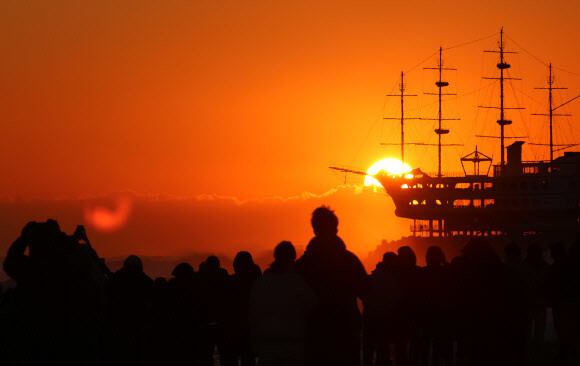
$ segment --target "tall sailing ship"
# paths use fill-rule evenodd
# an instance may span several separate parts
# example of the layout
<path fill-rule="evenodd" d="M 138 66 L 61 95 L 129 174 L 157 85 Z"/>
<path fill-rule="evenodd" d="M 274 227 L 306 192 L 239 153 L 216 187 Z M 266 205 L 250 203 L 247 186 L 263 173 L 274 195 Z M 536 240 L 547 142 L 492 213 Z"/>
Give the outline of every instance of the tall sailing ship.
<path fill-rule="evenodd" d="M 522 152 L 526 142 L 505 136 L 505 126 L 513 124 L 505 115 L 509 107 L 504 106 L 504 83 L 512 78 L 506 75 L 510 65 L 506 60 L 506 54 L 511 52 L 505 50 L 503 28 L 499 34 L 498 50 L 488 51 L 499 54 L 497 66 L 499 73 L 498 79 L 500 88 L 499 105 L 486 107 L 498 110 L 499 136 L 479 136 L 499 138 L 501 152 L 500 161 L 496 162 L 476 148 L 473 152 L 461 158 L 463 176 L 445 176 L 441 169 L 441 148 L 451 144 L 442 144 L 441 137 L 450 132 L 441 125 L 448 119 L 442 118 L 441 104 L 443 95 L 453 95 L 442 91 L 450 84 L 442 79 L 443 70 L 454 70 L 443 67 L 441 55 L 443 49 L 439 48 L 439 62 L 435 70 L 439 72 L 436 84 L 438 91 L 439 113 L 436 119 L 438 125 L 434 132 L 438 135 L 438 173 L 430 175 L 417 168 L 399 175 L 389 173 L 383 170 L 372 176 L 381 184 L 396 206 L 395 212 L 396 216 L 413 220 L 411 227 L 413 235 L 442 237 L 464 235 L 502 236 L 565 233 L 571 236 L 577 235 L 580 228 L 580 152 L 567 152 L 554 159 L 554 152 L 577 146 L 573 143 L 561 145 L 554 144 L 552 129 L 553 117 L 562 116 L 555 111 L 580 96 L 558 106 L 553 105 L 553 92 L 555 88 L 551 63 L 549 67 L 548 87 L 538 89 L 548 89 L 549 111 L 543 115 L 549 118 L 550 136 L 549 146 L 550 150 L 549 160 L 535 161 L 522 161 Z M 401 160 L 405 163 L 404 150 L 405 146 L 404 123 L 405 119 L 403 105 L 405 94 L 402 72 L 400 88 L 401 108 Z M 331 167 L 341 172 L 366 173 L 342 168 Z M 505 147 L 505 142 L 508 137 L 516 141 Z"/>

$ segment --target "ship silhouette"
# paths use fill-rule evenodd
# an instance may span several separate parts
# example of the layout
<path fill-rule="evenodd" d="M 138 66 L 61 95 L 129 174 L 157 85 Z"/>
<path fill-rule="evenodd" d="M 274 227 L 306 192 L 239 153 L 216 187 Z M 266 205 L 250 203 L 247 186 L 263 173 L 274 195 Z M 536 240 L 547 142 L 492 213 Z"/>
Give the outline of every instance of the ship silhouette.
<path fill-rule="evenodd" d="M 443 93 L 442 89 L 450 84 L 442 79 L 443 70 L 456 70 L 443 67 L 442 56 L 443 47 L 439 49 L 439 60 L 436 68 L 425 68 L 438 70 L 438 79 L 435 83 L 439 93 L 430 93 L 439 97 L 439 112 L 437 118 L 405 117 L 403 105 L 405 97 L 416 95 L 405 94 L 404 73 L 401 73 L 400 94 L 388 95 L 401 97 L 401 114 L 400 119 L 401 129 L 401 160 L 404 164 L 404 122 L 408 119 L 426 119 L 439 121 L 435 132 L 438 136 L 438 144 L 410 143 L 416 145 L 434 145 L 438 147 L 438 174 L 429 174 L 418 168 L 402 174 L 392 174 L 382 170 L 371 176 L 379 182 L 394 202 L 396 216 L 413 220 L 411 231 L 414 236 L 443 237 L 472 235 L 504 237 L 548 235 L 552 238 L 560 237 L 575 238 L 580 231 L 580 152 L 566 152 L 561 156 L 554 159 L 554 152 L 575 147 L 576 143 L 554 144 L 552 130 L 553 117 L 564 116 L 554 111 L 580 97 L 576 97 L 558 106 L 553 105 L 552 92 L 557 89 L 565 89 L 555 87 L 551 64 L 547 65 L 549 69 L 548 88 L 538 88 L 548 90 L 549 111 L 541 115 L 549 118 L 550 136 L 549 144 L 530 143 L 534 145 L 545 145 L 550 147 L 549 160 L 533 161 L 522 161 L 522 152 L 526 143 L 518 136 L 505 136 L 504 127 L 513 123 L 505 117 L 508 109 L 523 109 L 519 107 L 508 107 L 504 105 L 504 84 L 506 80 L 517 79 L 505 74 L 510 67 L 505 58 L 506 54 L 515 52 L 505 50 L 504 34 L 503 29 L 499 32 L 498 50 L 487 51 L 499 54 L 499 77 L 488 77 L 484 79 L 498 79 L 500 86 L 499 106 L 479 106 L 483 108 L 490 108 L 499 110 L 498 124 L 500 128 L 499 136 L 476 136 L 484 138 L 496 138 L 500 141 L 501 157 L 498 163 L 476 147 L 473 152 L 460 158 L 463 176 L 444 176 L 441 169 L 441 149 L 455 144 L 442 144 L 442 137 L 450 131 L 442 126 L 443 121 L 456 119 L 442 117 L 442 96 L 455 94 Z M 330 168 L 340 172 L 367 175 L 365 172 L 337 167 Z M 507 139 L 516 140 L 508 146 L 503 145 Z"/>

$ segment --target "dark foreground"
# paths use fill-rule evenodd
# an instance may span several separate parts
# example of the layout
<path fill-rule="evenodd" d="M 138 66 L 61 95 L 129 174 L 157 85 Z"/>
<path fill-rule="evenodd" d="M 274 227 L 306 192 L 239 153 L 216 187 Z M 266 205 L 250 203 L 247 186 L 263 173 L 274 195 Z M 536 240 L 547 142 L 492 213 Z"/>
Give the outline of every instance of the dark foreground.
<path fill-rule="evenodd" d="M 284 241 L 275 248 L 272 265 L 262 273 L 248 252 L 238 252 L 234 262 L 234 273 L 229 275 L 215 256 L 208 257 L 196 271 L 187 262 L 176 266 L 169 279 L 147 277 L 139 257 L 129 256 L 119 271 L 112 273 L 91 245 L 81 225 L 73 235 L 63 233 L 56 222 L 29 223 L 9 249 L 3 269 L 17 284 L 15 289 L 0 291 L 0 365 L 265 365 L 378 365 L 401 366 L 488 365 L 579 365 L 580 317 L 580 241 L 569 248 L 560 243 L 535 243 L 521 249 L 516 242 L 505 246 L 502 261 L 483 237 L 476 237 L 465 244 L 461 255 L 448 262 L 439 246 L 428 248 L 425 267 L 417 267 L 415 253 L 405 245 L 396 252 L 387 252 L 370 275 L 337 235 L 338 219 L 327 207 L 314 210 L 312 221 L 314 236 L 302 257 L 297 259 L 294 245 Z M 358 304 L 362 300 L 364 310 L 361 315 Z M 553 334 L 553 339 L 546 340 L 545 334 Z"/>

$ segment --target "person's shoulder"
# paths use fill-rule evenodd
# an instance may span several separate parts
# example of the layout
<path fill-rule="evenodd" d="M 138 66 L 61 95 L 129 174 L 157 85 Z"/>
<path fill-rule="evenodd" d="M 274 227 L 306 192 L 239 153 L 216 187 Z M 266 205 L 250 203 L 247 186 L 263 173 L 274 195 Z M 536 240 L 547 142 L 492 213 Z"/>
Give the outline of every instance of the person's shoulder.
<path fill-rule="evenodd" d="M 366 275 L 366 270 L 360 259 L 359 259 L 357 255 L 348 250 L 344 251 L 346 252 L 345 257 L 347 261 L 347 263 L 352 269 L 356 268 L 365 272 Z"/>

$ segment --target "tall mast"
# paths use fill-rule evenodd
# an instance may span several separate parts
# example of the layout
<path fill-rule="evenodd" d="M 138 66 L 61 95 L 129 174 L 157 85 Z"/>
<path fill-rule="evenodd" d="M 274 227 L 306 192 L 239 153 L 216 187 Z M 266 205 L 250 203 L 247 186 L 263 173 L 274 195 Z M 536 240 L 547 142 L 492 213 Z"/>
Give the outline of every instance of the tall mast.
<path fill-rule="evenodd" d="M 553 160 L 554 147 L 553 138 L 553 116 L 569 116 L 569 114 L 554 114 L 553 101 L 553 90 L 568 89 L 566 88 L 558 87 L 554 87 L 554 83 L 555 79 L 553 75 L 552 68 L 551 62 L 548 66 L 549 70 L 548 79 L 547 78 L 548 88 L 534 88 L 537 89 L 544 90 L 548 90 L 549 114 L 532 114 L 535 115 L 541 115 L 549 117 L 549 135 L 550 157 L 550 162 L 554 161 Z"/>
<path fill-rule="evenodd" d="M 404 73 L 405 72 L 401 71 L 399 88 L 400 94 L 388 94 L 387 97 L 400 97 L 400 118 L 392 117 L 386 117 L 382 119 L 391 119 L 400 120 L 401 132 L 401 139 L 400 143 L 401 155 L 402 170 L 404 170 L 405 159 L 404 156 L 404 148 L 405 144 L 404 133 L 404 124 L 405 120 L 416 119 L 421 119 L 416 117 L 405 117 L 404 110 L 404 98 L 413 96 L 414 97 L 418 95 L 406 94 L 404 93 L 405 89 L 404 78 Z M 390 143 L 381 143 L 381 145 L 393 145 Z"/>
<path fill-rule="evenodd" d="M 504 103 L 504 70 L 512 67 L 508 63 L 504 62 L 504 55 L 503 32 L 503 27 L 500 31 L 500 40 L 499 44 L 500 56 L 500 62 L 497 66 L 500 70 L 500 120 L 496 121 L 500 125 L 501 133 L 501 165 L 503 166 L 505 163 L 505 142 L 504 126 L 512 123 L 511 121 L 505 120 Z"/>
<path fill-rule="evenodd" d="M 442 177 L 442 146 L 450 146 L 448 145 L 442 145 L 442 135 L 447 134 L 450 132 L 448 129 L 442 129 L 442 120 L 459 120 L 454 118 L 448 118 L 446 119 L 442 118 L 442 95 L 457 95 L 452 93 L 442 93 L 442 88 L 443 88 L 449 85 L 449 83 L 442 80 L 442 70 L 457 70 L 453 68 L 444 68 L 443 65 L 442 51 L 444 50 L 440 46 L 439 50 L 438 67 L 434 68 L 423 68 L 425 69 L 438 70 L 438 79 L 435 83 L 438 89 L 438 93 L 426 93 L 424 94 L 437 95 L 438 97 L 438 116 L 436 119 L 438 122 L 438 128 L 434 130 L 438 137 L 438 177 Z"/>
<path fill-rule="evenodd" d="M 553 90 L 552 85 L 553 87 L 552 66 L 550 62 L 549 67 L 549 76 L 548 80 L 549 90 L 549 119 L 550 141 L 550 160 L 552 163 L 553 159 L 553 112 L 552 105 L 553 97 L 552 99 L 553 94 L 552 93 Z"/>
<path fill-rule="evenodd" d="M 401 124 L 401 161 L 403 165 L 404 163 L 404 74 L 402 70 L 401 73 L 400 91 L 401 109 L 401 120 L 400 118 Z"/>
<path fill-rule="evenodd" d="M 505 80 L 522 80 L 519 78 L 507 77 L 504 75 L 504 71 L 510 68 L 510 64 L 506 62 L 504 57 L 506 53 L 517 53 L 512 51 L 505 51 L 505 46 L 503 40 L 503 27 L 500 30 L 499 51 L 483 51 L 486 52 L 499 53 L 499 62 L 496 66 L 500 70 L 500 74 L 499 78 L 493 77 L 483 77 L 483 79 L 495 79 L 500 81 L 500 107 L 484 106 L 478 106 L 482 108 L 496 108 L 500 109 L 500 119 L 496 121 L 500 128 L 500 146 L 501 166 L 505 166 L 505 139 L 507 138 L 505 135 L 505 126 L 512 124 L 512 120 L 505 120 L 505 109 L 524 109 L 519 107 L 505 107 L 504 102 L 504 84 Z M 489 136 L 479 136 L 482 137 L 491 137 Z M 495 136 L 490 136 L 496 138 Z"/>

